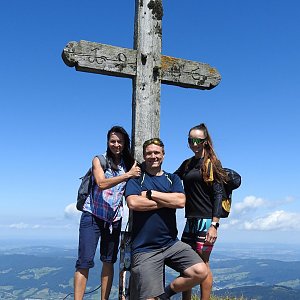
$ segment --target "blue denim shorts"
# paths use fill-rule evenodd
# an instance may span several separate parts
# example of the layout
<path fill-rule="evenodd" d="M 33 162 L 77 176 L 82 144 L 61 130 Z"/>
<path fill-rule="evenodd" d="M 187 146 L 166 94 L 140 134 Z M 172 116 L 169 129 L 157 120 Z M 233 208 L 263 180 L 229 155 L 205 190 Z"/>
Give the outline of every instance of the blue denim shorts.
<path fill-rule="evenodd" d="M 112 223 L 112 232 L 110 229 L 110 224 L 96 217 L 90 213 L 84 211 L 81 216 L 79 231 L 79 237 L 78 258 L 76 262 L 76 269 L 88 269 L 94 267 L 94 258 L 98 243 L 100 237 L 100 259 L 102 262 L 115 263 L 117 259 L 118 251 L 122 220 L 117 221 Z"/>

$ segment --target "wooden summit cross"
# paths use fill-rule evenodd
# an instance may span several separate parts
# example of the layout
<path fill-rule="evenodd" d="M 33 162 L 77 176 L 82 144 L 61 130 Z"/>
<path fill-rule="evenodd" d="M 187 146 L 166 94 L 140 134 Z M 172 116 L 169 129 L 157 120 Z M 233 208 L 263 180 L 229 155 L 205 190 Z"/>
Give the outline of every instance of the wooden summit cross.
<path fill-rule="evenodd" d="M 162 23 L 163 11 L 162 0 L 136 0 L 134 43 L 134 49 L 130 49 L 85 41 L 73 42 L 69 42 L 63 51 L 62 57 L 66 65 L 71 67 L 75 67 L 77 71 L 81 71 L 114 76 L 132 78 L 133 82 L 132 111 L 132 144 L 135 156 L 138 161 L 142 161 L 142 145 L 145 140 L 155 137 L 159 137 L 160 121 L 160 87 L 161 83 L 180 86 L 181 87 L 203 89 L 211 89 L 219 84 L 221 77 L 217 70 L 207 64 L 161 55 L 162 31 Z"/>
<path fill-rule="evenodd" d="M 160 87 L 161 83 L 176 85 L 181 87 L 203 89 L 211 89 L 219 84 L 221 77 L 217 70 L 207 64 L 161 55 L 163 5 L 161 0 L 135 0 L 136 9 L 135 16 L 134 49 L 130 49 L 96 43 L 87 41 L 71 42 L 63 49 L 62 57 L 65 63 L 71 67 L 75 66 L 76 70 L 113 76 L 133 78 L 132 113 L 132 145 L 135 157 L 138 161 L 142 162 L 142 145 L 145 140 L 155 137 L 159 137 L 160 119 Z M 122 232 L 120 251 L 119 300 L 131 299 L 130 294 L 127 290 L 128 284 L 128 278 L 126 264 L 126 253 L 130 253 L 130 234 L 126 236 L 126 232 Z M 129 232 L 132 230 L 129 213 Z"/>

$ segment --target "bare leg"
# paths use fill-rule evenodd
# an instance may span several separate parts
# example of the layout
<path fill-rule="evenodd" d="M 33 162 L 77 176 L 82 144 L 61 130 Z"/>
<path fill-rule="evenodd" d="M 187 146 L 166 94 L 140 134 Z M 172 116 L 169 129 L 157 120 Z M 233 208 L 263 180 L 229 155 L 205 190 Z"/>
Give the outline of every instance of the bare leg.
<path fill-rule="evenodd" d="M 188 268 L 184 271 L 184 277 L 182 276 L 178 277 L 172 282 L 170 286 L 173 291 L 177 293 L 180 292 L 191 290 L 195 285 L 200 284 L 204 281 L 207 276 L 207 268 L 205 264 L 203 263 L 198 263 Z"/>
<path fill-rule="evenodd" d="M 200 284 L 201 298 L 199 299 L 204 300 L 208 300 L 210 299 L 210 295 L 212 290 L 213 278 L 209 263 L 208 258 L 209 260 L 209 254 L 203 253 L 198 253 L 199 255 L 204 261 L 207 268 L 208 275 Z M 192 291 L 191 290 L 187 290 L 182 293 L 182 300 L 191 300 L 192 295 Z"/>
<path fill-rule="evenodd" d="M 110 293 L 112 285 L 113 280 L 114 272 L 113 264 L 111 263 L 103 262 L 101 277 L 101 300 L 108 300 L 109 298 Z"/>
<path fill-rule="evenodd" d="M 213 278 L 212 273 L 210 269 L 209 262 L 206 262 L 207 269 L 208 271 L 208 275 L 204 281 L 200 284 L 201 292 L 201 300 L 208 300 L 210 299 L 210 295 L 212 290 Z"/>
<path fill-rule="evenodd" d="M 77 269 L 74 275 L 74 300 L 82 300 L 83 298 L 86 287 L 86 284 L 88 279 L 89 269 Z"/>
<path fill-rule="evenodd" d="M 201 298 L 199 299 L 204 300 L 209 300 L 212 289 L 213 279 L 212 273 L 210 269 L 209 263 L 207 261 L 206 265 L 208 270 L 208 275 L 204 281 L 200 284 Z M 190 290 L 189 290 L 182 293 L 182 300 L 191 300 L 192 295 L 192 291 Z"/>

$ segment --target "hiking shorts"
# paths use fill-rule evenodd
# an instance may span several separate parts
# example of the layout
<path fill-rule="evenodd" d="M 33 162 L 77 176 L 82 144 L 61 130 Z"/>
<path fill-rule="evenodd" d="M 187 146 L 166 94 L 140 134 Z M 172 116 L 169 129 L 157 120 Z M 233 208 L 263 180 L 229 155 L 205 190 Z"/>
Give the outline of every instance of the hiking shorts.
<path fill-rule="evenodd" d="M 133 299 L 137 299 L 144 300 L 150 298 L 156 297 L 164 293 L 164 271 L 165 265 L 180 273 L 184 273 L 186 269 L 196 264 L 203 262 L 197 253 L 188 245 L 180 241 L 178 241 L 171 246 L 148 252 L 135 253 L 132 258 L 130 285 L 130 294 Z"/>
<path fill-rule="evenodd" d="M 110 263 L 115 263 L 117 259 L 118 250 L 119 244 L 119 240 L 121 229 L 121 225 L 122 221 L 120 220 L 112 223 L 112 233 L 109 227 L 109 223 L 102 220 L 96 217 L 90 213 L 84 211 L 81 216 L 79 231 L 79 237 L 78 258 L 76 262 L 76 269 L 88 269 L 94 267 L 94 258 L 98 243 L 100 237 L 100 261 Z"/>
<path fill-rule="evenodd" d="M 211 225 L 211 219 L 192 218 L 188 218 L 186 222 L 182 236 L 181 241 L 188 244 L 203 258 L 205 262 L 209 261 L 209 258 L 213 248 L 214 244 L 210 243 L 206 241 L 206 236 L 207 232 Z"/>

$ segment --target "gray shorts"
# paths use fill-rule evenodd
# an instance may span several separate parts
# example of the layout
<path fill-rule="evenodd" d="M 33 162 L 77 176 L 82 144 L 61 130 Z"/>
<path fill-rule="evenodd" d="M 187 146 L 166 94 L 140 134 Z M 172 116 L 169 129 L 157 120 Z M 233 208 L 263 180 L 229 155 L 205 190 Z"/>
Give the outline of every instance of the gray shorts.
<path fill-rule="evenodd" d="M 196 264 L 203 262 L 197 253 L 188 245 L 178 240 L 174 245 L 150 252 L 135 253 L 132 258 L 132 263 L 130 283 L 130 292 L 132 299 L 137 299 L 144 300 L 150 298 L 156 297 L 164 293 L 164 271 L 165 265 L 180 273 L 182 273 L 188 268 Z"/>

